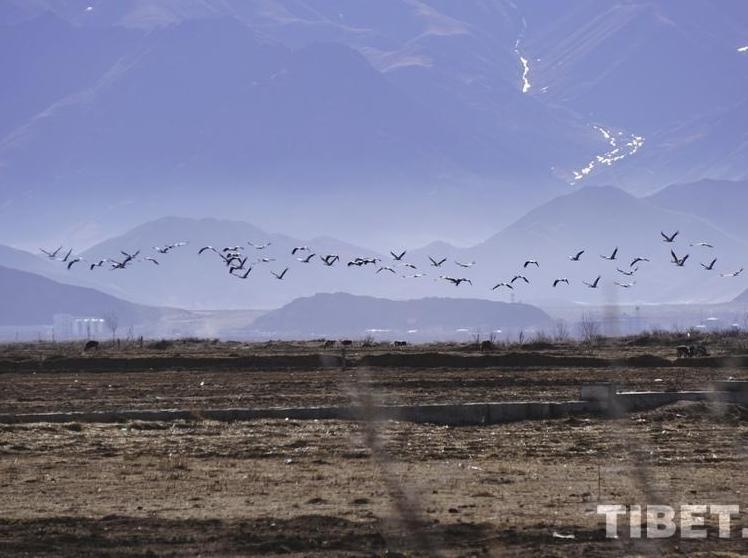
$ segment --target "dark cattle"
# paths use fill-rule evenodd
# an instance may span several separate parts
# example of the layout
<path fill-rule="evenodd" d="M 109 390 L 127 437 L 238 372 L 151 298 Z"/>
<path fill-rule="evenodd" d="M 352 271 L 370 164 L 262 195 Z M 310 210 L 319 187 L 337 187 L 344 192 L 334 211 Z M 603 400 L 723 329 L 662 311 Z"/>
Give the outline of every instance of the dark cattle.
<path fill-rule="evenodd" d="M 325 348 L 334 347 L 336 343 L 336 341 L 332 340 L 328 340 L 323 343 L 323 347 Z"/>
<path fill-rule="evenodd" d="M 393 345 L 397 347 L 402 347 L 407 346 L 407 341 L 394 341 Z"/>
<path fill-rule="evenodd" d="M 98 350 L 98 349 L 100 345 L 99 341 L 91 340 L 87 342 L 86 343 L 83 350 L 85 352 L 87 352 L 93 350 Z"/>
<path fill-rule="evenodd" d="M 677 355 L 678 358 L 689 357 L 691 356 L 691 351 L 689 346 L 684 345 L 680 345 L 676 347 Z"/>
<path fill-rule="evenodd" d="M 480 351 L 482 352 L 486 352 L 491 351 L 495 348 L 495 344 L 493 342 L 489 340 L 485 340 L 480 343 Z"/>
<path fill-rule="evenodd" d="M 346 347 L 350 346 L 354 343 L 352 342 L 354 341 L 347 339 L 340 341 L 341 345 L 342 345 Z"/>
<path fill-rule="evenodd" d="M 703 345 L 695 345 L 697 346 L 692 346 L 690 347 L 691 351 L 691 356 L 705 356 L 703 357 L 709 356 L 709 354 L 705 346 Z"/>

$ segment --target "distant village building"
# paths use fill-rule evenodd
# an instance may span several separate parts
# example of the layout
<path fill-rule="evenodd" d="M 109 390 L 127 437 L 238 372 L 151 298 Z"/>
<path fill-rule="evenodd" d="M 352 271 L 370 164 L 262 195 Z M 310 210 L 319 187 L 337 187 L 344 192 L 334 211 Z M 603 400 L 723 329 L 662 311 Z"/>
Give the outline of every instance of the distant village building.
<path fill-rule="evenodd" d="M 104 337 L 106 333 L 106 324 L 104 318 L 94 317 L 78 317 L 67 314 L 56 314 L 53 319 L 53 328 L 55 338 L 59 340 L 70 339 L 96 339 Z"/>

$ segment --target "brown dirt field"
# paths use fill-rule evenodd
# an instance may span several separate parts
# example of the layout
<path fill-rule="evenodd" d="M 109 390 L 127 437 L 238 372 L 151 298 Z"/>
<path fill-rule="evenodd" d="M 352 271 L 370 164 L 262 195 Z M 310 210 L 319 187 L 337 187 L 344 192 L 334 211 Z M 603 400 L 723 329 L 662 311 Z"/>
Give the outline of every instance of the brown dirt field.
<path fill-rule="evenodd" d="M 748 526 L 748 414 L 743 408 L 684 403 L 615 420 L 579 418 L 460 428 L 398 422 L 366 423 L 331 421 L 262 421 L 228 424 L 211 422 L 0 425 L 0 556 L 246 556 L 272 554 L 295 556 L 528 556 L 714 555 L 746 552 L 738 529 Z M 0 412 L 27 412 L 153 408 L 197 408 L 295 406 L 346 404 L 362 389 L 386 403 L 450 402 L 576 398 L 581 383 L 613 380 L 630 389 L 704 388 L 714 379 L 746 377 L 746 369 L 674 368 L 502 368 L 456 369 L 380 368 L 273 371 L 233 369 L 114 372 L 101 369 L 89 372 L 0 372 Z M 602 517 L 595 513 L 597 503 L 738 504 L 744 511 L 733 522 L 733 539 L 717 539 L 712 520 L 707 540 L 630 540 L 623 524 L 620 539 L 606 539 Z M 10 351 L 0 352 L 1 358 L 14 358 Z"/>

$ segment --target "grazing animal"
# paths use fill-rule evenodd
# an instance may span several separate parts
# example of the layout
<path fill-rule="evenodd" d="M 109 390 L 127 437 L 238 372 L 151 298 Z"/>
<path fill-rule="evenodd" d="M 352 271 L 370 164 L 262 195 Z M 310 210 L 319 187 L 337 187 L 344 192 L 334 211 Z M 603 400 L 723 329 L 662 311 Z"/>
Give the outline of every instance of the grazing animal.
<path fill-rule="evenodd" d="M 334 340 L 325 340 L 323 344 L 323 348 L 327 348 L 334 347 L 336 343 L 336 341 Z"/>
<path fill-rule="evenodd" d="M 495 346 L 495 345 L 492 341 L 488 340 L 485 340 L 480 343 L 479 348 L 481 352 L 488 352 L 494 350 Z"/>
<path fill-rule="evenodd" d="M 680 345 L 676 347 L 677 358 L 684 358 L 690 357 L 690 347 L 686 345 Z"/>
<path fill-rule="evenodd" d="M 94 340 L 90 340 L 85 343 L 83 350 L 83 352 L 86 352 L 94 350 L 98 350 L 100 346 L 99 342 Z"/>
<path fill-rule="evenodd" d="M 403 347 L 408 345 L 407 341 L 401 341 L 397 340 L 393 342 L 393 345 L 396 347 Z"/>
<path fill-rule="evenodd" d="M 345 339 L 340 341 L 340 344 L 345 347 L 348 347 L 353 345 L 353 341 L 349 339 Z"/>

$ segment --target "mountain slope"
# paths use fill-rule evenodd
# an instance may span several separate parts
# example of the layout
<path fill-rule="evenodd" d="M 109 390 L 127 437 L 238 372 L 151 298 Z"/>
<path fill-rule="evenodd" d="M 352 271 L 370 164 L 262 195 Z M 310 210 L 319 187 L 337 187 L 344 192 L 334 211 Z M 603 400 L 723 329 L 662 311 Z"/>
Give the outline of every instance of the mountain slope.
<path fill-rule="evenodd" d="M 252 324 L 252 330 L 266 334 L 288 336 L 322 336 L 329 335 L 362 336 L 372 329 L 388 335 L 401 335 L 410 332 L 419 336 L 454 334 L 459 328 L 486 333 L 499 329 L 504 331 L 535 327 L 542 328 L 551 324 L 551 318 L 538 308 L 522 304 L 511 304 L 475 299 L 426 298 L 422 299 L 397 301 L 340 293 L 330 294 L 320 294 L 307 298 L 297 299 L 281 308 L 259 317 Z"/>
<path fill-rule="evenodd" d="M 102 317 L 108 314 L 117 315 L 121 327 L 127 327 L 157 320 L 162 314 L 161 310 L 131 304 L 92 289 L 62 284 L 32 273 L 0 267 L 0 325 L 15 326 L 51 324 L 55 314 L 70 314 L 76 316 Z"/>
<path fill-rule="evenodd" d="M 748 240 L 748 222 L 745 217 L 745 209 L 748 205 L 748 181 L 701 180 L 697 182 L 682 184 L 673 184 L 647 197 L 647 200 L 663 208 L 698 216 L 708 221 L 720 229 L 744 241 Z"/>

